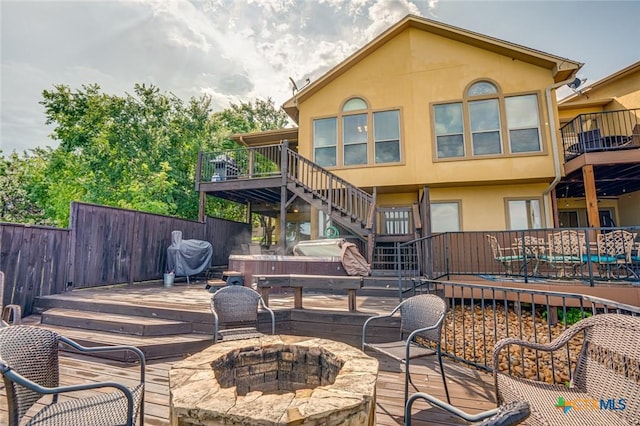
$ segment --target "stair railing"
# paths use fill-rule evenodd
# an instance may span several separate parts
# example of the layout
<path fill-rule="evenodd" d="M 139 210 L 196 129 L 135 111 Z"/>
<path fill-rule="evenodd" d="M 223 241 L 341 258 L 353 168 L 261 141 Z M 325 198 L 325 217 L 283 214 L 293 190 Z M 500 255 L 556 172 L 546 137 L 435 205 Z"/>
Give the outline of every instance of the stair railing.
<path fill-rule="evenodd" d="M 287 172 L 289 181 L 309 191 L 316 197 L 327 203 L 327 214 L 337 211 L 346 216 L 350 216 L 352 220 L 360 222 L 367 229 L 372 229 L 374 220 L 375 200 L 373 196 L 311 161 L 301 156 L 294 151 L 287 149 Z"/>

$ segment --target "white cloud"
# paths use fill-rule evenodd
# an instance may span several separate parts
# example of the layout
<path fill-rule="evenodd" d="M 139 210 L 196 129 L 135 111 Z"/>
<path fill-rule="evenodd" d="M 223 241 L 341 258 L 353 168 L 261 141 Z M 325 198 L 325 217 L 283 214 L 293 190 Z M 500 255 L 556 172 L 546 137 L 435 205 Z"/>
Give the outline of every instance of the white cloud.
<path fill-rule="evenodd" d="M 271 97 L 278 105 L 291 96 L 290 76 L 302 85 L 306 78 L 316 79 L 407 14 L 435 16 L 447 23 L 587 63 L 584 73 L 592 82 L 638 60 L 631 43 L 635 38 L 633 17 L 640 13 L 639 2 L 585 2 L 577 11 L 571 2 L 469 2 L 426 0 L 136 0 L 72 2 L 64 1 L 0 1 L 2 26 L 1 124 L 1 146 L 4 152 L 55 143 L 44 136 L 52 130 L 44 126 L 43 110 L 39 103 L 42 91 L 61 83 L 76 89 L 85 84 L 98 83 L 106 93 L 121 94 L 132 91 L 135 83 L 153 84 L 184 99 L 206 93 L 211 95 L 216 108 L 223 109 L 230 103 Z M 596 21 L 603 27 L 615 27 L 617 32 L 596 33 L 582 23 Z M 548 21 L 548 31 L 537 31 L 534 23 Z M 564 17 L 570 13 L 577 18 L 568 22 Z M 570 39 L 582 41 L 578 43 L 563 42 Z M 614 50 L 601 46 L 620 46 Z"/>

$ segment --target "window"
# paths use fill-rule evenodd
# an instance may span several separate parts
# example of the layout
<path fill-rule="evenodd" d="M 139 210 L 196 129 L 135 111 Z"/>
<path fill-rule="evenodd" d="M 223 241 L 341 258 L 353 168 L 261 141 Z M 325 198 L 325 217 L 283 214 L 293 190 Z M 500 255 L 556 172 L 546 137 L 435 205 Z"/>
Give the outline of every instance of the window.
<path fill-rule="evenodd" d="M 436 154 L 437 158 L 467 157 L 467 155 L 476 156 L 528 153 L 541 151 L 540 127 L 538 98 L 536 94 L 513 96 L 504 96 L 496 85 L 487 81 L 480 81 L 471 85 L 464 95 L 462 102 L 440 104 L 434 105 L 434 119 Z"/>
<path fill-rule="evenodd" d="M 389 111 L 377 112 L 373 114 L 374 130 L 374 139 L 375 163 L 391 163 L 400 161 L 400 138 L 399 115 L 399 111 Z"/>
<path fill-rule="evenodd" d="M 472 136 L 473 155 L 499 154 L 502 153 L 501 145 L 500 121 L 498 100 L 494 99 L 475 101 L 469 103 L 469 113 Z"/>
<path fill-rule="evenodd" d="M 434 110 L 435 116 L 436 139 L 438 158 L 455 157 L 461 157 L 465 155 L 464 148 L 464 141 L 462 117 L 462 104 L 446 104 L 444 105 L 436 105 Z"/>
<path fill-rule="evenodd" d="M 335 118 L 315 119 L 313 128 L 314 138 L 314 161 L 321 166 L 335 166 L 336 164 L 337 127 Z"/>
<path fill-rule="evenodd" d="M 357 114 L 343 117 L 343 128 L 344 160 L 344 165 L 348 165 L 367 164 L 367 153 L 368 131 L 367 114 Z"/>
<path fill-rule="evenodd" d="M 539 123 L 537 99 L 535 95 L 507 97 L 505 100 L 506 113 L 509 132 L 509 136 L 511 152 L 517 153 L 522 152 L 532 152 L 541 151 L 539 131 Z"/>
<path fill-rule="evenodd" d="M 542 203 L 537 199 L 532 199 L 530 200 L 508 200 L 507 205 L 509 224 L 510 230 L 533 229 L 538 229 L 542 228 L 542 220 L 540 204 Z"/>
<path fill-rule="evenodd" d="M 400 110 L 371 111 L 367 102 L 361 98 L 352 98 L 344 103 L 341 114 L 337 117 L 314 119 L 313 128 L 314 161 L 322 166 L 353 166 L 371 164 L 395 163 L 400 161 Z"/>
<path fill-rule="evenodd" d="M 457 232 L 461 230 L 460 219 L 460 202 L 431 202 L 431 233 L 450 232 Z"/>

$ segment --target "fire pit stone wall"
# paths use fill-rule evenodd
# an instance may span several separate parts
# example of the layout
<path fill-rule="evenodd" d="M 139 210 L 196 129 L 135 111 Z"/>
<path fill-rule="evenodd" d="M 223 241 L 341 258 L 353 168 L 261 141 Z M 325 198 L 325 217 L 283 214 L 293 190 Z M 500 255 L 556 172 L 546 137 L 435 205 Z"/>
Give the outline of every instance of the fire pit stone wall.
<path fill-rule="evenodd" d="M 377 360 L 346 344 L 329 340 L 291 336 L 265 336 L 259 338 L 218 343 L 174 365 L 169 373 L 172 425 L 193 425 L 208 426 L 237 424 L 276 425 L 337 425 L 350 426 L 374 424 L 375 402 L 375 387 L 378 369 Z"/>

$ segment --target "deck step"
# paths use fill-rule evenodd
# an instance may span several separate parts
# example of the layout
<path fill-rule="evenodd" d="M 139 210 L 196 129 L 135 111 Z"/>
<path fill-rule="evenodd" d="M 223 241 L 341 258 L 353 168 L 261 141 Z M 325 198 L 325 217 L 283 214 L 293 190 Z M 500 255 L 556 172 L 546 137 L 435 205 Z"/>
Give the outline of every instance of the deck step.
<path fill-rule="evenodd" d="M 141 336 L 82 329 L 73 327 L 67 327 L 48 324 L 43 324 L 39 315 L 31 315 L 24 318 L 22 323 L 52 330 L 61 335 L 71 339 L 80 344 L 87 347 L 120 345 L 132 345 L 137 347 L 144 353 L 147 360 L 175 357 L 182 357 L 199 352 L 212 344 L 212 334 L 190 333 L 167 336 Z M 114 360 L 128 362 L 135 361 L 135 357 L 124 351 L 91 355 Z"/>
<path fill-rule="evenodd" d="M 191 333 L 193 331 L 191 323 L 187 322 L 149 317 L 104 313 L 61 308 L 54 308 L 43 312 L 41 320 L 43 324 L 59 326 L 79 328 L 79 329 L 100 331 L 140 336 L 159 336 Z"/>

